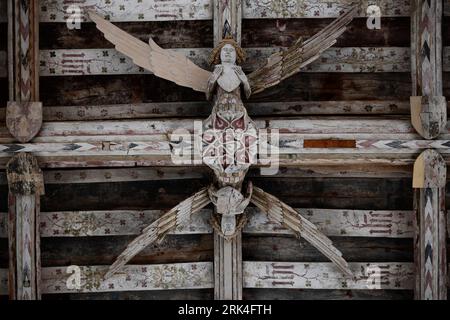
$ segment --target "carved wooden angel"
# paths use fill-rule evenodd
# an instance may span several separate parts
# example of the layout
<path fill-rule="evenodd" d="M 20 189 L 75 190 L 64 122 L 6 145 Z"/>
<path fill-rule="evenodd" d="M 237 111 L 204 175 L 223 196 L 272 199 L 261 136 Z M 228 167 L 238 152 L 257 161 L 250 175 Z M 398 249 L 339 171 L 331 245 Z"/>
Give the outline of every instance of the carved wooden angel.
<path fill-rule="evenodd" d="M 250 202 L 268 215 L 269 219 L 277 222 L 309 242 L 332 261 L 345 274 L 351 276 L 351 272 L 341 253 L 317 227 L 299 214 L 291 207 L 248 182 L 245 194 L 242 193 L 245 176 L 256 155 L 257 129 L 247 113 L 241 97 L 242 93 L 248 98 L 252 94 L 260 92 L 299 72 L 304 67 L 319 58 L 322 53 L 336 43 L 336 39 L 343 33 L 356 14 L 356 7 L 344 14 L 316 35 L 304 42 L 300 39 L 287 50 L 271 55 L 263 67 L 247 75 L 243 71 L 240 65 L 245 61 L 245 51 L 230 37 L 225 37 L 212 52 L 210 62 L 215 67 L 212 72 L 202 69 L 184 56 L 161 48 L 151 39 L 147 44 L 125 32 L 91 11 L 89 15 L 108 40 L 113 43 L 118 51 L 131 58 L 135 64 L 152 72 L 157 76 L 205 93 L 208 100 L 212 100 L 213 105 L 211 115 L 203 123 L 203 162 L 213 170 L 215 178 L 213 183 L 182 202 L 144 229 L 141 235 L 131 242 L 110 268 L 105 278 L 115 273 L 139 252 L 148 245 L 163 238 L 167 233 L 178 226 L 189 222 L 191 216 L 197 213 L 211 202 L 215 205 L 215 212 L 212 216 L 211 223 L 218 233 L 227 239 L 232 238 L 245 224 L 245 209 Z"/>

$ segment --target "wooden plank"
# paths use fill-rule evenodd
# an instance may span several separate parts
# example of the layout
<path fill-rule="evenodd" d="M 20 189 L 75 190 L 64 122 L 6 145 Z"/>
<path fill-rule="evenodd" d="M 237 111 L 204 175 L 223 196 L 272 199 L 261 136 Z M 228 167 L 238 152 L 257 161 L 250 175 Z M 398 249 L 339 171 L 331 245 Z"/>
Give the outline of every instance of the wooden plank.
<path fill-rule="evenodd" d="M 89 170 L 88 169 L 70 170 L 46 170 L 44 173 L 44 180 L 47 185 L 54 184 L 67 184 L 117 182 L 150 181 L 159 180 L 175 180 L 198 179 L 206 179 L 209 175 L 209 170 L 205 167 L 161 167 L 157 168 L 145 167 L 138 168 L 116 168 Z M 374 167 L 369 165 L 365 165 L 355 166 L 350 168 L 337 164 L 333 166 L 308 166 L 308 169 L 283 167 L 278 172 L 277 177 L 288 178 L 323 177 L 349 177 L 372 178 L 412 178 L 412 166 L 397 167 L 381 166 Z M 248 177 L 254 178 L 263 176 L 258 168 L 249 170 Z M 0 185 L 7 185 L 6 175 L 0 171 Z"/>
<path fill-rule="evenodd" d="M 87 8 L 96 10 L 103 15 L 108 15 L 112 21 L 155 21 L 178 20 L 191 20 L 212 19 L 213 11 L 211 0 L 196 0 L 187 4 L 185 0 L 172 0 L 161 3 L 154 0 L 133 0 L 126 3 L 125 9 L 120 6 L 124 4 L 119 1 L 111 1 L 100 6 L 93 0 L 80 0 L 75 3 L 82 9 Z M 340 13 L 348 8 L 351 2 L 347 0 L 329 1 L 308 0 L 301 3 L 279 2 L 274 0 L 268 1 L 261 1 L 243 1 L 243 18 L 248 19 L 273 18 L 333 18 L 338 17 Z M 44 0 L 41 5 L 41 22 L 65 22 L 68 16 L 67 7 L 74 3 L 67 0 L 56 3 L 50 0 Z M 395 3 L 390 0 L 384 0 L 376 3 L 380 6 L 383 16 L 391 17 L 409 16 L 410 5 L 406 2 Z M 366 16 L 366 12 L 369 2 L 365 0 L 360 2 L 361 9 L 360 16 Z M 83 13 L 81 20 L 85 21 Z"/>
<path fill-rule="evenodd" d="M 329 0 L 325 1 L 319 0 L 312 0 L 297 2 L 271 0 L 267 1 L 256 0 L 254 1 L 244 1 L 243 17 L 247 19 L 253 19 L 300 18 L 316 18 L 321 17 L 334 18 L 339 16 L 342 12 L 347 10 L 354 3 L 350 0 Z M 375 2 L 380 8 L 383 17 L 409 16 L 410 12 L 410 8 L 409 1 L 400 1 L 383 0 Z M 357 2 L 360 8 L 359 15 L 363 17 L 367 16 L 366 12 L 368 7 L 374 1 L 365 0 Z"/>
<path fill-rule="evenodd" d="M 257 19 L 243 20 L 242 33 L 242 44 L 244 48 L 257 47 L 275 46 L 284 47 L 289 47 L 300 37 L 307 39 L 327 27 L 331 20 L 329 19 L 282 19 Z M 410 47 L 410 17 L 383 17 L 381 19 L 381 29 L 367 30 L 367 19 L 354 19 L 350 24 L 346 31 L 337 40 L 335 47 L 352 47 L 356 46 L 365 47 Z M 70 48 L 68 47 L 60 46 L 60 48 Z M 82 45 L 76 48 L 84 48 Z M 97 48 L 101 48 L 105 46 L 97 46 Z"/>
<path fill-rule="evenodd" d="M 413 290 L 328 290 L 288 289 L 281 289 L 271 290 L 254 288 L 252 289 L 244 289 L 243 295 L 245 300 L 307 300 L 377 300 L 413 300 Z"/>
<path fill-rule="evenodd" d="M 42 261 L 47 266 L 61 266 L 76 265 L 80 266 L 99 265 L 109 266 L 114 262 L 117 257 L 136 236 L 121 236 L 117 237 L 80 237 L 76 238 L 72 237 L 62 237 L 57 240 L 50 238 L 42 238 Z M 213 238 L 211 234 L 205 235 L 168 235 L 162 242 L 147 246 L 137 256 L 133 258 L 130 264 L 155 264 L 184 263 L 200 261 L 213 261 Z"/>
<path fill-rule="evenodd" d="M 206 102 L 172 102 L 100 105 L 67 106 L 43 107 L 43 120 L 48 122 L 53 121 L 120 120 L 131 119 L 141 119 L 171 117 L 204 117 L 209 114 L 211 106 Z M 252 102 L 246 103 L 246 108 L 250 116 L 287 116 L 310 115 L 383 115 L 391 114 L 400 115 L 410 114 L 410 104 L 406 101 L 356 101 L 304 101 L 282 102 Z M 0 107 L 0 121 L 5 120 L 5 109 Z"/>
<path fill-rule="evenodd" d="M 349 290 L 410 290 L 414 286 L 413 263 L 356 263 L 350 263 L 350 268 L 355 271 L 356 279 L 349 279 L 340 274 L 331 263 L 268 262 L 252 262 L 244 261 L 244 288 L 330 289 Z M 66 285 L 72 274 L 67 272 L 67 267 L 51 267 L 43 268 L 43 293 L 48 294 L 79 292 L 106 292 L 193 289 L 207 289 L 213 287 L 213 270 L 211 262 L 197 262 L 193 263 L 154 265 L 129 265 L 125 267 L 126 272 L 120 273 L 105 281 L 101 281 L 102 273 L 106 271 L 107 266 L 81 266 L 81 289 L 76 289 Z M 0 293 L 4 292 L 4 283 L 1 284 Z M 0 275 L 6 273 L 6 269 L 0 269 Z"/>
<path fill-rule="evenodd" d="M 40 76 L 55 76 L 70 75 L 74 76 L 85 75 L 102 75 L 109 74 L 113 75 L 128 74 L 145 74 L 150 73 L 137 66 L 127 57 L 113 49 L 60 49 L 56 50 L 40 50 Z M 410 48 L 392 47 L 369 48 L 365 47 L 355 47 L 353 48 L 331 48 L 326 51 L 321 58 L 305 68 L 302 72 L 357 72 L 410 72 Z M 271 54 L 282 49 L 280 48 L 247 48 L 248 59 L 244 68 L 247 73 L 264 64 L 266 58 Z M 204 68 L 209 68 L 207 64 L 210 49 L 171 49 L 175 52 L 182 53 Z"/>
<path fill-rule="evenodd" d="M 189 263 L 166 265 L 126 265 L 123 272 L 119 272 L 107 280 L 102 281 L 102 277 L 108 267 L 106 266 L 81 266 L 81 289 L 73 289 L 67 287 L 67 281 L 70 274 L 67 273 L 67 268 L 62 267 L 44 268 L 42 272 L 42 282 L 43 292 L 47 294 L 55 293 L 78 292 L 105 292 L 128 291 L 155 290 L 180 289 L 199 289 L 212 288 L 212 266 L 210 262 L 199 262 L 195 263 Z"/>
<path fill-rule="evenodd" d="M 137 75 L 82 76 L 41 77 L 41 96 L 45 106 L 95 105 L 106 104 L 128 104 L 148 102 L 164 102 L 205 101 L 204 95 L 187 88 L 182 88 L 173 83 L 162 80 L 152 75 Z M 376 100 L 380 101 L 395 100 L 409 101 L 411 94 L 411 73 L 338 73 L 305 73 L 294 75 L 291 79 L 252 97 L 251 102 L 266 102 L 327 101 Z"/>
<path fill-rule="evenodd" d="M 98 13 L 108 17 L 112 22 L 139 21 L 156 21 L 179 20 L 197 20 L 212 19 L 211 0 L 171 0 L 167 1 L 147 0 L 132 0 L 124 2 L 115 0 L 100 4 L 95 0 L 79 0 L 75 2 L 68 0 L 57 1 L 47 0 L 41 1 L 41 9 L 40 22 L 65 22 L 71 14 L 78 15 L 82 21 L 88 21 L 84 13 L 85 9 L 95 10 Z M 71 5 L 79 6 L 80 10 L 76 11 L 69 10 Z"/>
<path fill-rule="evenodd" d="M 335 267 L 330 263 L 300 263 L 258 262 L 244 262 L 244 287 L 249 288 L 275 288 L 308 289 L 386 289 L 394 290 L 403 289 L 412 289 L 414 280 L 413 263 L 404 263 L 400 264 L 394 263 L 349 263 L 350 267 L 355 275 L 355 279 L 350 279 L 337 272 Z"/>
<path fill-rule="evenodd" d="M 156 210 L 112 210 L 108 211 L 79 211 L 41 212 L 41 237 L 70 237 L 138 235 L 143 228 L 162 215 L 166 211 Z M 318 226 L 319 230 L 328 236 L 337 237 L 374 237 L 397 238 L 413 238 L 413 211 L 350 210 L 332 209 L 308 209 L 298 208 L 297 211 L 311 222 Z M 277 223 L 270 221 L 265 214 L 253 207 L 246 210 L 249 219 L 243 231 L 248 234 L 263 235 L 290 235 L 294 234 Z M 176 228 L 171 234 L 208 234 L 212 232 L 209 222 L 211 210 L 205 209 L 199 215 L 195 215 L 188 224 Z M 0 237 L 6 237 L 6 213 L 0 213 Z"/>
<path fill-rule="evenodd" d="M 194 20 L 189 21 L 168 21 L 162 22 L 154 21 L 140 22 L 129 22 L 115 23 L 119 28 L 141 40 L 147 44 L 151 37 L 158 45 L 165 49 L 178 48 L 211 48 L 213 45 L 212 24 L 212 20 Z M 40 38 L 40 50 L 65 49 L 85 49 L 108 48 L 114 48 L 114 45 L 105 38 L 102 32 L 97 29 L 95 23 L 90 23 L 82 24 L 80 29 L 74 29 L 70 30 L 65 23 L 40 23 L 41 34 L 51 34 L 51 37 Z M 398 46 L 407 46 L 407 44 L 402 43 Z"/>
<path fill-rule="evenodd" d="M 131 59 L 118 52 L 114 49 L 60 49 L 58 50 L 40 50 L 40 57 L 41 65 L 40 72 L 41 76 L 74 75 L 94 75 L 117 74 L 139 74 L 150 73 L 132 62 Z M 191 59 L 197 64 L 207 69 L 207 59 L 210 49 L 171 49 L 175 52 L 184 54 Z"/>
<path fill-rule="evenodd" d="M 292 118 L 281 120 L 275 119 L 269 120 L 259 119 L 254 121 L 258 129 L 277 129 L 280 133 L 281 139 L 320 139 L 333 138 L 381 141 L 398 140 L 413 141 L 404 148 L 415 148 L 419 147 L 420 136 L 414 132 L 413 127 L 408 119 L 376 118 L 363 118 L 355 119 L 342 117 L 338 119 L 331 117 L 303 117 L 301 118 Z M 150 122 L 142 120 L 74 122 L 46 122 L 35 139 L 35 143 L 55 143 L 90 142 L 95 143 L 99 141 L 124 142 L 128 141 L 157 142 L 168 142 L 167 136 L 179 130 L 193 131 L 195 121 L 201 121 L 201 119 L 156 119 Z M 7 144 L 14 142 L 4 127 L 0 127 L 0 143 Z M 450 129 L 446 129 L 440 136 L 441 142 L 450 139 Z M 381 145 L 373 145 L 372 147 L 384 147 Z M 424 141 L 423 144 L 433 143 Z M 359 148 L 365 148 L 361 144 Z"/>
<path fill-rule="evenodd" d="M 162 159 L 172 159 L 172 165 L 180 166 L 193 165 L 193 163 L 175 162 L 169 141 L 153 140 L 145 141 L 133 140 L 134 137 L 110 139 L 101 138 L 89 138 L 87 142 L 55 142 L 15 144 L 0 144 L 0 157 L 10 157 L 12 153 L 31 152 L 39 157 L 72 156 L 94 156 L 98 157 L 117 156 L 150 156 Z M 336 135 L 324 138 L 319 136 L 306 140 L 299 134 L 292 134 L 280 137 L 280 146 L 278 155 L 271 161 L 275 164 L 279 162 L 278 156 L 289 155 L 317 155 L 332 154 L 345 155 L 359 154 L 386 155 L 387 159 L 395 155 L 414 155 L 425 149 L 434 148 L 439 149 L 442 154 L 450 154 L 450 140 L 405 140 L 401 139 L 379 140 L 353 139 L 352 148 L 337 148 L 333 146 L 320 148 L 313 147 L 308 144 L 304 147 L 304 142 L 313 141 L 329 141 L 342 140 L 349 141 L 346 135 Z M 259 160 L 255 165 L 264 165 Z"/>
<path fill-rule="evenodd" d="M 44 180 L 46 184 L 62 184 L 85 183 L 114 182 L 137 181 L 160 180 L 172 180 L 195 179 L 201 179 L 207 177 L 209 173 L 206 168 L 198 170 L 192 170 L 192 168 L 166 168 L 116 168 L 92 170 L 73 170 L 51 171 L 44 171 Z"/>
<path fill-rule="evenodd" d="M 84 294 L 73 293 L 57 294 L 45 295 L 44 299 L 61 300 L 138 300 L 191 300 L 213 300 L 213 289 L 198 289 L 190 290 L 180 289 L 178 290 L 165 290 L 143 291 L 128 291 L 116 292 L 112 294 L 108 292 L 96 293 L 82 293 Z"/>

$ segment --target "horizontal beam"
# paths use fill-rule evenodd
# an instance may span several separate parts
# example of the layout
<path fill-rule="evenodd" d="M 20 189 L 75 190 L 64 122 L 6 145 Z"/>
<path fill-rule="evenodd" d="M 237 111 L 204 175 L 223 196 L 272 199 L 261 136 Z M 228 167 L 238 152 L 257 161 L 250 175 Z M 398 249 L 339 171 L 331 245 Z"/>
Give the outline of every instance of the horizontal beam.
<path fill-rule="evenodd" d="M 293 1 L 285 1 L 273 0 L 265 1 L 256 0 L 252 1 L 243 1 L 243 17 L 247 19 L 257 19 L 264 18 L 268 19 L 281 18 L 333 18 L 337 17 L 344 11 L 348 10 L 350 1 L 344 0 L 325 1 L 321 0 Z M 387 17 L 410 16 L 410 5 L 405 1 L 380 0 L 375 2 L 381 9 L 382 16 Z M 372 1 L 363 0 L 357 2 L 359 6 L 359 16 L 363 17 L 367 16 L 367 8 Z"/>
<path fill-rule="evenodd" d="M 43 121 L 54 121 L 120 120 L 133 119 L 142 119 L 172 117 L 205 117 L 210 114 L 211 104 L 205 101 L 197 102 L 167 102 L 103 105 L 63 106 L 43 106 Z M 382 115 L 386 114 L 405 115 L 410 115 L 410 101 L 356 101 L 304 101 L 282 102 L 246 102 L 245 106 L 248 112 L 251 117 L 270 116 L 327 115 Z M 5 121 L 5 108 L 0 108 L 0 121 Z"/>
<path fill-rule="evenodd" d="M 59 1 L 41 0 L 40 22 L 65 22 L 72 12 L 67 10 L 71 4 L 78 5 L 81 9 L 81 21 L 88 21 L 83 12 L 85 8 L 93 9 L 115 22 L 142 21 L 192 20 L 211 20 L 213 16 L 213 5 L 211 0 L 171 0 L 167 1 L 147 0 L 132 0 L 125 3 L 118 1 L 111 1 L 100 6 L 96 0 Z M 294 2 L 280 2 L 276 0 L 269 1 L 243 1 L 243 18 L 248 19 L 273 18 L 331 18 L 338 17 L 342 11 L 348 10 L 349 6 L 348 0 L 329 1 L 309 0 L 300 3 Z M 402 16 L 409 16 L 410 6 L 402 2 L 397 3 L 391 0 L 376 1 L 381 9 L 383 16 L 395 17 Z M 361 1 L 359 16 L 366 16 L 367 1 Z M 6 21 L 2 10 L 0 16 L 0 22 Z"/>
<path fill-rule="evenodd" d="M 349 279 L 341 274 L 332 263 L 271 262 L 253 262 L 243 261 L 244 288 L 279 288 L 302 289 L 381 290 L 412 290 L 414 281 L 413 264 L 392 262 L 386 263 L 355 262 L 348 264 L 355 275 L 355 279 Z M 78 289 L 69 285 L 75 277 L 74 271 L 65 267 L 47 267 L 42 269 L 42 294 L 133 291 L 191 289 L 211 289 L 213 285 L 213 262 L 195 262 L 191 263 L 152 265 L 126 265 L 123 272 L 118 273 L 106 281 L 101 280 L 102 274 L 107 271 L 108 266 L 80 266 L 81 283 Z M 0 268 L 0 294 L 6 294 L 7 282 L 6 278 L 7 270 Z"/>
<path fill-rule="evenodd" d="M 408 118 L 400 119 L 394 119 L 385 117 L 373 119 L 367 118 L 343 118 L 338 119 L 331 117 L 304 117 L 300 118 L 278 119 L 254 119 L 257 129 L 277 129 L 284 139 L 292 138 L 296 133 L 298 139 L 314 139 L 339 138 L 362 140 L 421 140 L 420 136 L 415 131 Z M 195 121 L 202 121 L 202 119 L 156 119 L 151 121 L 143 120 L 103 121 L 45 122 L 33 142 L 40 143 L 62 143 L 108 141 L 118 140 L 123 141 L 167 141 L 168 135 L 178 130 L 185 130 L 189 132 L 193 132 Z M 5 127 L 0 127 L 0 143 L 7 144 L 15 142 Z M 448 129 L 438 137 L 442 140 L 450 140 L 450 129 Z"/>
<path fill-rule="evenodd" d="M 85 8 L 93 9 L 105 16 L 108 16 L 111 21 L 116 22 L 150 21 L 189 20 L 211 20 L 213 12 L 211 0 L 173 0 L 161 2 L 154 0 L 136 0 L 128 1 L 126 6 L 122 8 L 123 2 L 112 1 L 98 6 L 96 0 L 59 1 L 41 0 L 40 21 L 65 23 L 70 16 L 79 13 L 68 10 L 70 5 L 78 5 L 81 10 L 81 21 L 88 21 L 84 13 Z M 347 10 L 349 6 L 349 0 L 326 1 L 316 0 L 309 0 L 301 2 L 281 2 L 277 0 L 267 1 L 243 1 L 243 19 L 252 19 L 303 18 L 334 18 L 339 16 L 341 12 Z M 410 6 L 407 2 L 387 0 L 382 0 L 375 3 L 380 7 L 382 16 L 387 17 L 410 17 Z M 363 17 L 367 16 L 367 9 L 369 1 L 359 1 L 360 10 L 358 16 Z M 0 2 L 0 23 L 6 22 L 6 2 Z M 444 16 L 450 16 L 450 2 L 444 0 Z"/>
<path fill-rule="evenodd" d="M 137 66 L 127 57 L 113 49 L 60 49 L 56 50 L 40 50 L 40 76 L 82 75 L 95 75 L 144 74 L 149 72 Z M 410 72 L 410 48 L 392 47 L 368 48 L 369 47 L 338 48 L 334 47 L 327 50 L 320 59 L 306 67 L 302 72 Z M 246 48 L 248 57 L 244 66 L 245 71 L 254 70 L 263 65 L 267 57 L 274 52 L 278 52 L 282 48 Z M 210 49 L 202 48 L 192 49 L 171 49 L 176 52 L 184 54 L 198 65 L 208 69 L 207 61 L 210 53 Z"/>
<path fill-rule="evenodd" d="M 203 179 L 209 177 L 210 173 L 209 168 L 205 166 L 195 167 L 149 167 L 127 168 L 108 168 L 86 169 L 58 170 L 44 170 L 44 180 L 46 185 L 57 184 L 78 184 L 101 183 L 128 182 L 164 180 L 180 180 Z M 280 169 L 276 176 L 278 178 L 319 178 L 323 177 L 330 178 L 338 177 L 369 178 L 412 178 L 412 166 L 396 167 L 390 167 L 389 165 L 381 166 L 363 165 L 352 167 L 340 166 L 338 162 L 337 164 L 330 166 L 311 165 L 304 169 L 284 167 Z M 257 168 L 252 168 L 246 176 L 250 178 L 261 177 L 261 171 Z M 6 175 L 4 172 L 0 172 L 0 185 L 7 185 Z"/>
<path fill-rule="evenodd" d="M 182 20 L 207 20 L 212 19 L 212 1 L 208 0 L 170 0 L 166 1 L 148 0 L 110 1 L 99 4 L 98 0 L 57 1 L 49 0 L 40 0 L 41 7 L 40 22 L 65 22 L 71 14 L 75 14 L 67 8 L 72 4 L 79 7 L 82 10 L 74 12 L 80 17 L 83 22 L 89 20 L 84 13 L 85 9 L 93 10 L 115 22 L 140 21 L 159 21 Z"/>
<path fill-rule="evenodd" d="M 449 128 L 440 136 L 440 140 L 422 140 L 414 130 L 409 120 L 394 120 L 389 118 L 363 119 L 341 118 L 343 119 L 324 118 L 320 119 L 304 117 L 300 119 L 268 120 L 255 120 L 257 128 L 278 129 L 280 146 L 279 166 L 318 165 L 380 164 L 401 165 L 410 165 L 421 151 L 428 148 L 438 148 L 446 159 L 450 159 L 450 137 Z M 5 128 L 0 128 L 0 169 L 14 152 L 36 152 L 42 167 L 72 167 L 109 166 L 113 167 L 140 166 L 185 166 L 190 164 L 175 164 L 172 160 L 168 137 L 177 129 L 193 130 L 194 119 L 178 120 L 163 119 L 151 121 L 136 120 L 120 121 L 65 122 L 46 122 L 32 144 L 16 144 Z"/>
<path fill-rule="evenodd" d="M 131 210 L 115 210 L 110 211 L 77 211 L 41 212 L 41 237 L 69 237 L 137 235 L 145 227 L 162 215 L 166 211 L 156 210 L 135 211 Z M 327 236 L 336 237 L 375 237 L 398 238 L 413 238 L 413 228 L 412 223 L 413 215 L 412 211 L 384 211 L 362 210 L 318 209 L 295 209 L 302 215 L 319 227 Z M 246 212 L 249 220 L 244 229 L 245 233 L 251 234 L 292 235 L 293 233 L 284 228 L 277 223 L 269 221 L 266 215 L 256 208 L 248 208 Z M 212 230 L 209 221 L 211 210 L 205 209 L 198 215 L 194 216 L 186 226 L 180 226 L 170 234 L 184 235 L 191 234 L 211 234 Z M 6 237 L 6 213 L 0 213 L 0 237 Z"/>

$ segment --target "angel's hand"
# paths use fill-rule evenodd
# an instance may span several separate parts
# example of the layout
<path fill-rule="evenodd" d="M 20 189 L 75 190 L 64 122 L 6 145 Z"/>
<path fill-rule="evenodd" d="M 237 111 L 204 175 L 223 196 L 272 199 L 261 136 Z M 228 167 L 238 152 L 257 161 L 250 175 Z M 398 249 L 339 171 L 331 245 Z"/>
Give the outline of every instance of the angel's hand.
<path fill-rule="evenodd" d="M 233 69 L 240 80 L 244 82 L 245 81 L 247 81 L 247 78 L 245 74 L 242 69 L 242 67 L 238 66 L 233 66 Z"/>
<path fill-rule="evenodd" d="M 236 74 L 240 80 L 243 85 L 244 91 L 247 99 L 248 98 L 249 98 L 251 94 L 251 87 L 250 85 L 247 77 L 240 66 L 234 66 L 233 68 Z"/>
<path fill-rule="evenodd" d="M 223 72 L 224 68 L 223 65 L 216 65 L 216 66 L 213 72 L 212 77 L 215 80 L 217 80 Z"/>

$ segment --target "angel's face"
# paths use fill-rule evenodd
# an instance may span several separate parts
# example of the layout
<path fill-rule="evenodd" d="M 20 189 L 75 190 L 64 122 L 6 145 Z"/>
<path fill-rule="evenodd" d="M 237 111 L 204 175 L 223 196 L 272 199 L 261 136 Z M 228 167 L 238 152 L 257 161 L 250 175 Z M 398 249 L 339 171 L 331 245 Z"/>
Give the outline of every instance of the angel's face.
<path fill-rule="evenodd" d="M 226 63 L 235 64 L 236 62 L 236 51 L 233 45 L 229 44 L 227 44 L 222 47 L 220 56 L 221 60 L 222 63 Z"/>

